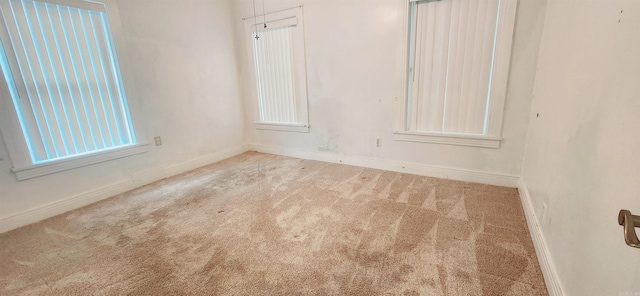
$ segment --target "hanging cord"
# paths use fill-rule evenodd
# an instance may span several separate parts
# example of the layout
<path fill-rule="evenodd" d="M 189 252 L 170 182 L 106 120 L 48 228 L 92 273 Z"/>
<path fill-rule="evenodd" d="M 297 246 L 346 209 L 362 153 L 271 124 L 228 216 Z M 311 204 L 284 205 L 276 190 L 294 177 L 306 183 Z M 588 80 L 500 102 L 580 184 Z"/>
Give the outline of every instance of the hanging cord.
<path fill-rule="evenodd" d="M 257 18 L 256 9 L 255 0 L 253 0 L 253 4 L 254 18 L 254 23 L 257 24 Z M 255 39 L 258 40 L 259 40 L 258 30 L 256 30 L 256 34 Z M 264 8 L 264 2 L 263 4 L 263 10 Z"/>
<path fill-rule="evenodd" d="M 267 26 L 266 21 L 266 16 L 265 9 L 264 0 L 262 0 L 263 12 L 263 17 L 264 27 L 266 30 Z"/>

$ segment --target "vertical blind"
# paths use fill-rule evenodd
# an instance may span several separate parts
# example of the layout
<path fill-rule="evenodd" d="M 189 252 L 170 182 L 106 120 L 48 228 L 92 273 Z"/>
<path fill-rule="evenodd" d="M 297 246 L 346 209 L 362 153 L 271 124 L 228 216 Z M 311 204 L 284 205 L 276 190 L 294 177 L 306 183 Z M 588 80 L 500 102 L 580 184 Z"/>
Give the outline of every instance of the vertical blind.
<path fill-rule="evenodd" d="M 485 134 L 493 66 L 495 44 L 498 24 L 498 13 L 500 6 L 500 0 L 448 0 L 444 1 L 411 2 L 411 50 L 409 91 L 412 126 L 419 131 L 478 134 Z"/>
<path fill-rule="evenodd" d="M 272 25 L 265 30 L 254 31 L 252 40 L 255 67 L 255 71 L 260 118 L 261 122 L 286 123 L 296 123 L 298 119 L 297 116 L 294 83 L 292 29 L 294 27 L 289 25 L 278 27 Z"/>
<path fill-rule="evenodd" d="M 30 152 L 34 164 L 52 160 L 135 144 L 135 139 L 108 25 L 108 19 L 103 5 L 83 1 L 82 7 L 73 7 L 57 4 L 28 0 L 0 0 L 1 6 L 13 55 L 9 54 L 7 47 L 2 55 L 4 72 L 8 82 Z M 11 59 L 15 59 L 14 68 L 8 69 Z"/>

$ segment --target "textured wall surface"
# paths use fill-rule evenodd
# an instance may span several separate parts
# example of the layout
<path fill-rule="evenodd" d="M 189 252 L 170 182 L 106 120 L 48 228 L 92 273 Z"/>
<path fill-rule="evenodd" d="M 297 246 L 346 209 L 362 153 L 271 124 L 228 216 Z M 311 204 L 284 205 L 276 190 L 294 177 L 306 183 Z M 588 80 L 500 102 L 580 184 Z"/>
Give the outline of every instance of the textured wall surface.
<path fill-rule="evenodd" d="M 640 39 L 636 38 L 640 32 L 640 1 L 577 1 L 549 0 L 544 34 L 541 47 L 522 176 L 527 187 L 564 291 L 565 295 L 637 295 L 640 291 L 640 250 L 625 246 L 621 229 L 616 220 L 620 209 L 627 209 L 636 214 L 640 213 L 638 178 L 640 174 L 640 139 L 637 134 L 640 123 L 640 55 Z"/>
<path fill-rule="evenodd" d="M 322 152 L 340 155 L 352 155 L 438 166 L 442 166 L 476 171 L 518 175 L 520 171 L 537 56 L 544 16 L 545 1 L 520 1 L 517 17 L 502 136 L 504 140 L 500 149 L 479 148 L 427 143 L 402 142 L 394 140 L 393 133 L 396 129 L 402 98 L 402 74 L 407 68 L 402 54 L 406 49 L 404 42 L 404 2 L 400 0 L 352 1 L 325 0 L 321 1 L 286 0 L 265 1 L 267 12 L 303 5 L 304 11 L 309 109 L 311 132 L 306 134 L 256 130 L 252 124 L 257 121 L 256 100 L 251 94 L 252 84 L 243 83 L 247 113 L 247 127 L 251 142 L 262 145 L 282 147 L 309 152 Z M 242 75 L 247 79 L 251 61 L 247 53 L 244 26 L 241 18 L 253 15 L 252 1 L 234 1 L 236 12 L 235 25 L 238 29 L 238 48 L 244 48 L 241 57 Z M 376 148 L 376 138 L 382 139 L 382 147 Z M 260 2 L 257 10 L 262 11 Z"/>

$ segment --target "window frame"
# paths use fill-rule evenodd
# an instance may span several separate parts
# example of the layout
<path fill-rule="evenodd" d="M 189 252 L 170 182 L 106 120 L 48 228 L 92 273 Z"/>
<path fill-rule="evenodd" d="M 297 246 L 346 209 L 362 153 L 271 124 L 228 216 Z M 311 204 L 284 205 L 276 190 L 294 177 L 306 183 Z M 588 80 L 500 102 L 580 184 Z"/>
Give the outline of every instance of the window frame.
<path fill-rule="evenodd" d="M 12 170 L 15 174 L 18 181 L 25 180 L 116 159 L 147 152 L 149 150 L 144 130 L 138 121 L 139 115 L 138 100 L 132 73 L 129 67 L 128 57 L 116 2 L 112 0 L 101 0 L 98 4 L 103 5 L 108 19 L 111 36 L 120 75 L 122 86 L 126 95 L 126 101 L 136 144 L 124 146 L 82 154 L 34 164 L 28 149 L 28 144 L 18 118 L 17 111 L 11 98 L 9 82 L 0 70 L 0 134 L 3 138 L 13 165 Z M 87 5 L 96 5 L 96 3 L 79 0 L 37 0 L 43 2 L 87 9 Z M 20 79 L 15 71 L 19 69 L 13 47 L 4 46 L 11 73 L 14 79 Z M 0 36 L 5 45 L 11 45 L 8 41 L 9 35 L 6 25 L 4 15 L 0 12 Z"/>
<path fill-rule="evenodd" d="M 411 19 L 411 2 L 429 2 L 435 0 L 401 0 L 403 4 L 404 20 L 403 48 L 401 74 L 401 99 L 398 105 L 398 120 L 394 136 L 395 140 L 402 141 L 443 144 L 489 148 L 499 148 L 502 140 L 501 136 L 511 59 L 511 52 L 518 0 L 500 0 L 500 15 L 495 48 L 493 78 L 491 82 L 491 92 L 486 120 L 487 124 L 485 134 L 475 134 L 444 132 L 433 132 L 419 131 L 410 128 L 408 121 L 409 116 L 415 112 L 411 108 L 418 99 L 411 99 L 408 89 L 410 49 Z"/>
<path fill-rule="evenodd" d="M 304 30 L 303 5 L 258 15 L 244 17 L 243 20 L 245 27 L 245 37 L 249 59 L 249 82 L 251 86 L 251 95 L 257 107 L 253 111 L 253 118 L 259 119 L 254 122 L 254 127 L 258 130 L 264 130 L 308 133 L 310 129 L 309 121 L 307 80 L 306 65 L 306 56 Z M 292 33 L 292 37 L 294 45 L 293 51 L 295 56 L 296 63 L 293 67 L 294 77 L 293 82 L 297 116 L 297 122 L 286 123 L 282 122 L 264 122 L 260 121 L 260 108 L 257 89 L 257 81 L 253 48 L 253 42 L 252 27 L 256 25 L 261 25 L 265 23 L 276 22 L 297 17 L 296 29 Z"/>

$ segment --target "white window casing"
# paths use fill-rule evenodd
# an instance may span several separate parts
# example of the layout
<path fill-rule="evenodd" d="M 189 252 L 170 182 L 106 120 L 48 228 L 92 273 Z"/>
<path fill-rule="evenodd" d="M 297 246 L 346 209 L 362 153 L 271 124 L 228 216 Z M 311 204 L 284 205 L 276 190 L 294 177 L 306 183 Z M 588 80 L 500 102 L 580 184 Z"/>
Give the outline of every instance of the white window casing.
<path fill-rule="evenodd" d="M 307 98 L 306 67 L 305 57 L 303 17 L 302 7 L 296 7 L 290 9 L 244 18 L 248 49 L 252 62 L 251 81 L 253 85 L 253 93 L 258 106 L 257 113 L 258 122 L 254 123 L 257 129 L 296 132 L 309 132 Z"/>
<path fill-rule="evenodd" d="M 22 180 L 144 152 L 147 150 L 142 131 L 135 122 L 131 102 L 135 95 L 126 66 L 124 50 L 115 3 L 109 0 L 103 3 L 74 0 L 0 0 L 0 77 L 2 117 L 0 124 L 18 180 Z"/>
<path fill-rule="evenodd" d="M 405 0 L 407 14 L 406 29 L 406 67 L 403 73 L 403 97 L 398 126 L 395 136 L 396 140 L 495 148 L 499 148 L 502 126 L 517 0 L 427 0 L 417 1 Z"/>

